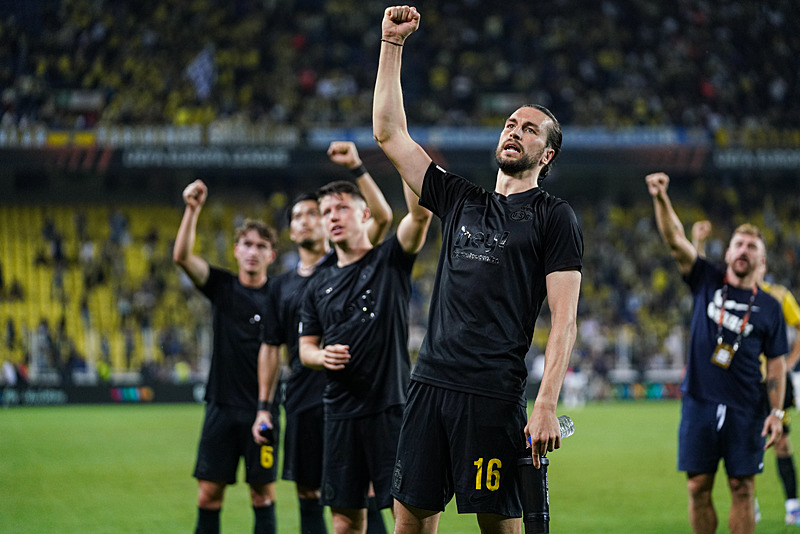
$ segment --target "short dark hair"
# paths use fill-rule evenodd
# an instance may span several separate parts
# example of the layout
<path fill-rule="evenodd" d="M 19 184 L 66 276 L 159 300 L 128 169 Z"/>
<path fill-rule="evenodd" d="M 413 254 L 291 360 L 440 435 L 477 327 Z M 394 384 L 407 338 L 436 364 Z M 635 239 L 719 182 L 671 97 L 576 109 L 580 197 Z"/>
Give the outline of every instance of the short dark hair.
<path fill-rule="evenodd" d="M 325 197 L 331 195 L 335 195 L 339 196 L 346 193 L 366 203 L 366 201 L 358 186 L 352 182 L 344 180 L 338 180 L 327 184 L 318 189 L 316 195 L 317 201 L 321 201 Z"/>
<path fill-rule="evenodd" d="M 289 226 L 292 220 L 293 212 L 294 207 L 299 203 L 309 201 L 318 202 L 318 200 L 316 192 L 307 191 L 297 195 L 287 207 L 284 213 L 284 221 L 286 226 Z"/>
<path fill-rule="evenodd" d="M 526 107 L 531 107 L 540 111 L 546 115 L 551 119 L 552 123 L 547 132 L 547 147 L 554 149 L 554 157 L 544 166 L 540 172 L 539 178 L 542 179 L 547 176 L 561 150 L 563 137 L 561 127 L 559 122 L 550 110 L 543 106 L 535 104 L 530 104 Z"/>
<path fill-rule="evenodd" d="M 241 237 L 251 230 L 256 230 L 261 237 L 270 243 L 272 248 L 276 250 L 278 243 L 278 235 L 276 230 L 262 221 L 247 218 L 240 226 L 236 228 L 235 235 L 235 241 L 237 244 Z"/>

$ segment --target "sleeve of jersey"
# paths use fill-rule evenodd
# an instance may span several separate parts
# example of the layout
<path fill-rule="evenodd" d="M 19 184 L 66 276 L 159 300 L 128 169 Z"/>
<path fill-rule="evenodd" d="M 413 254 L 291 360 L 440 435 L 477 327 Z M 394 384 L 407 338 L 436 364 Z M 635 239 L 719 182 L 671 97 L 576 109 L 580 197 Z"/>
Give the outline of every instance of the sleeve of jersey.
<path fill-rule="evenodd" d="M 782 303 L 783 312 L 786 323 L 791 326 L 796 328 L 800 328 L 800 306 L 794 296 L 790 291 L 787 291 Z"/>
<path fill-rule="evenodd" d="M 391 238 L 392 239 L 385 244 L 391 246 L 391 250 L 390 254 L 392 262 L 393 263 L 400 266 L 409 273 L 412 271 L 414 263 L 418 254 L 409 253 L 405 252 L 397 239 L 396 235 Z"/>
<path fill-rule="evenodd" d="M 271 284 L 268 295 L 266 308 L 262 314 L 264 318 L 260 332 L 260 342 L 268 345 L 277 346 L 284 344 L 286 342 L 283 328 L 280 321 L 279 307 L 277 295 L 277 284 Z"/>
<path fill-rule="evenodd" d="M 210 266 L 208 278 L 203 286 L 197 286 L 200 292 L 213 302 L 215 301 L 216 291 L 223 279 L 226 272 L 223 270 L 216 267 Z"/>
<path fill-rule="evenodd" d="M 420 205 L 428 209 L 439 218 L 444 218 L 458 200 L 467 194 L 471 190 L 479 190 L 479 187 L 460 176 L 447 172 L 432 161 L 424 177 L 420 199 Z"/>
<path fill-rule="evenodd" d="M 581 270 L 582 266 L 583 246 L 583 238 L 581 230 L 573 210 L 566 202 L 558 202 L 551 211 L 547 228 L 547 242 L 545 255 L 546 259 L 545 272 L 549 274 L 556 271 L 570 269 L 576 269 Z"/>
<path fill-rule="evenodd" d="M 324 332 L 322 327 L 314 297 L 316 284 L 312 281 L 308 285 L 302 298 L 302 304 L 300 310 L 300 322 L 298 328 L 298 336 L 322 336 Z"/>
<path fill-rule="evenodd" d="M 707 272 L 712 266 L 702 257 L 698 256 L 689 273 L 683 276 L 684 281 L 688 284 L 692 292 L 696 293 L 698 288 L 702 286 L 702 282 L 708 277 Z"/>
<path fill-rule="evenodd" d="M 786 322 L 783 317 L 782 311 L 776 305 L 775 312 L 770 323 L 774 326 L 768 339 L 765 339 L 763 353 L 769 359 L 782 356 L 789 352 L 788 341 L 786 331 Z"/>

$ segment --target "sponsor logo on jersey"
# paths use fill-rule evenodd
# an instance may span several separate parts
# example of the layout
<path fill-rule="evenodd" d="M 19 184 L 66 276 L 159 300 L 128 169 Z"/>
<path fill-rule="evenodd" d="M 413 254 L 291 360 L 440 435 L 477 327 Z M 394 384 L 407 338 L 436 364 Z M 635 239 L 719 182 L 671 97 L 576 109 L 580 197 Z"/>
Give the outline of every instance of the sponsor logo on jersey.
<path fill-rule="evenodd" d="M 462 225 L 458 234 L 454 242 L 454 248 L 452 254 L 454 258 L 476 261 L 480 261 L 493 264 L 500 264 L 500 256 L 507 243 L 511 232 L 505 231 L 474 231 L 470 229 L 465 225 Z"/>
<path fill-rule="evenodd" d="M 742 326 L 743 318 L 727 311 L 730 310 L 746 312 L 748 308 L 748 303 L 742 303 L 729 299 L 724 301 L 724 313 L 722 323 L 723 328 L 738 334 Z M 720 313 L 720 309 L 723 304 L 722 299 L 722 289 L 716 289 L 713 300 L 707 305 L 707 316 L 716 323 L 719 321 Z M 743 333 L 745 337 L 749 336 L 753 329 L 753 324 L 749 321 Z M 750 313 L 756 313 L 761 309 L 754 305 Z"/>

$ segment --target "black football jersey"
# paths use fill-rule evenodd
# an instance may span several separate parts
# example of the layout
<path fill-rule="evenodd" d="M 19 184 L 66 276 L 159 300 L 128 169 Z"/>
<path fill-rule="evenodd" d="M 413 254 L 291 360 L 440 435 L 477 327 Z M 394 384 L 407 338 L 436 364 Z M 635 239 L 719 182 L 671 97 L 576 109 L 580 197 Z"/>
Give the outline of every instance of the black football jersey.
<path fill-rule="evenodd" d="M 336 263 L 336 255 L 331 253 L 324 259 L 311 276 L 305 277 L 292 270 L 272 278 L 270 282 L 269 302 L 264 314 L 266 318 L 262 333 L 262 342 L 275 346 L 286 345 L 291 373 L 287 380 L 284 407 L 287 413 L 299 413 L 322 404 L 323 392 L 326 382 L 326 378 L 323 372 L 305 367 L 302 363 L 299 356 L 298 327 L 300 320 L 300 310 L 308 283 L 321 270 Z"/>
<path fill-rule="evenodd" d="M 257 364 L 260 341 L 259 337 L 263 318 L 262 314 L 267 303 L 268 283 L 258 288 L 249 288 L 242 285 L 235 274 L 223 269 L 211 267 L 208 280 L 200 290 L 212 302 L 213 316 L 213 353 L 206 388 L 205 401 L 247 409 L 255 411 L 258 397 Z"/>
<path fill-rule="evenodd" d="M 527 373 L 524 358 L 531 344 L 535 323 L 546 295 L 545 277 L 558 270 L 580 269 L 582 265 L 583 237 L 573 210 L 567 203 L 538 188 L 506 196 L 486 190 L 459 176 L 449 173 L 432 163 L 425 176 L 420 203 L 442 219 L 442 243 L 429 315 L 429 324 L 412 378 L 430 384 L 523 403 Z"/>
<path fill-rule="evenodd" d="M 390 406 L 405 403 L 410 367 L 408 348 L 408 309 L 411 290 L 411 273 L 415 255 L 405 253 L 394 235 L 372 249 L 359 261 L 343 267 L 333 266 L 320 271 L 308 285 L 303 305 L 299 335 L 321 336 L 324 345 L 339 344 L 349 345 L 351 359 L 343 370 L 326 372 L 328 380 L 324 396 L 326 418 L 347 418 L 379 412 Z"/>

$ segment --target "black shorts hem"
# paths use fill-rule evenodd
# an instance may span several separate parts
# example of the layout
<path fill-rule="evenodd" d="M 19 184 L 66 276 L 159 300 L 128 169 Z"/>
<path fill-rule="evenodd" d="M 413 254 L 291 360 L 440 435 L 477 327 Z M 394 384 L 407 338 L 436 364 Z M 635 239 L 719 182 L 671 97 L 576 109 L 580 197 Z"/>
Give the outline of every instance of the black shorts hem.
<path fill-rule="evenodd" d="M 437 506 L 429 506 L 420 504 L 416 502 L 412 502 L 414 499 L 408 499 L 396 492 L 392 492 L 392 497 L 397 501 L 401 503 L 412 507 L 430 511 L 435 512 L 444 512 L 444 509 Z"/>

